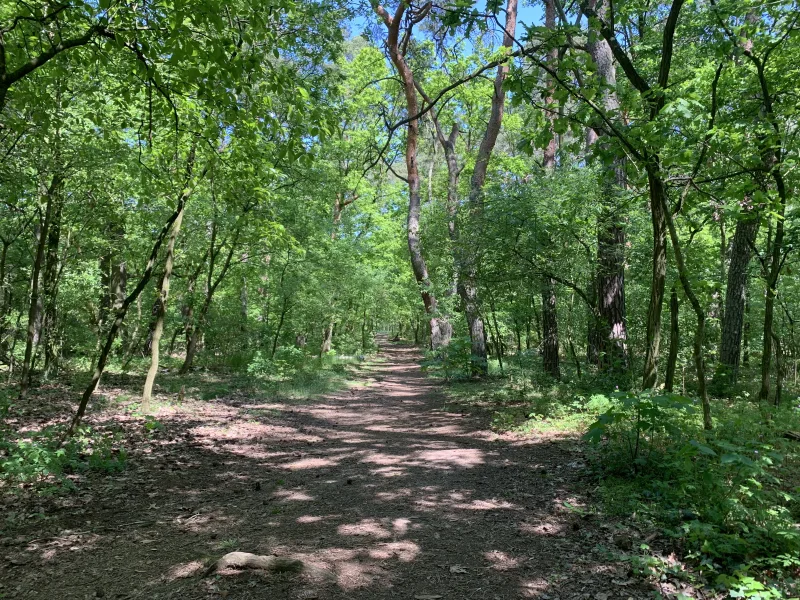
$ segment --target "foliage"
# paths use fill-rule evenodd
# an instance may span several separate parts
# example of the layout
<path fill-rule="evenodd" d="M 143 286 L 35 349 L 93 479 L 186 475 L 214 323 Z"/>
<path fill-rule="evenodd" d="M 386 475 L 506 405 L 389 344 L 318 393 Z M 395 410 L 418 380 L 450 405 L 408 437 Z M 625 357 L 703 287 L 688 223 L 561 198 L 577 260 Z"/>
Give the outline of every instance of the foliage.
<path fill-rule="evenodd" d="M 449 345 L 426 352 L 425 360 L 421 364 L 424 369 L 431 373 L 440 373 L 448 382 L 455 377 L 469 377 L 472 372 L 472 357 L 470 352 L 471 344 L 469 337 L 451 338 Z"/>
<path fill-rule="evenodd" d="M 48 427 L 36 432 L 26 435 L 5 430 L 0 438 L 0 477 L 6 484 L 26 483 L 70 486 L 69 474 L 90 471 L 98 471 L 104 473 L 114 473 L 124 469 L 128 453 L 120 446 L 121 436 L 117 433 L 94 430 L 87 426 L 82 426 L 78 433 L 67 441 L 63 443 L 63 427 Z"/>
<path fill-rule="evenodd" d="M 635 500 L 626 504 L 660 522 L 670 536 L 683 540 L 689 555 L 708 575 L 719 575 L 718 582 L 734 590 L 747 588 L 751 592 L 768 591 L 745 573 L 751 569 L 770 572 L 776 577 L 792 573 L 800 562 L 800 537 L 795 526 L 797 499 L 781 476 L 787 462 L 793 465 L 795 456 L 772 424 L 763 424 L 760 411 L 749 407 L 734 409 L 720 417 L 721 425 L 714 434 L 703 435 L 693 402 L 679 395 L 615 394 L 613 407 L 599 416 L 586 435 L 596 448 L 596 467 L 606 480 L 603 485 L 612 505 L 631 493 Z M 796 421 L 795 415 L 785 412 L 782 416 Z M 620 487 L 615 481 L 630 483 Z"/>

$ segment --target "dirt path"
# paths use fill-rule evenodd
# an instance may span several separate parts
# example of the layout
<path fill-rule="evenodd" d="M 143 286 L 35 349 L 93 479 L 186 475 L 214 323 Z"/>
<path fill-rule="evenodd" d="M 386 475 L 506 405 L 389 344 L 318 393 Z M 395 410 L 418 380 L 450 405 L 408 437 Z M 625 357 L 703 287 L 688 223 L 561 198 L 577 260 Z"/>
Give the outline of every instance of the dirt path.
<path fill-rule="evenodd" d="M 381 353 L 386 362 L 373 365 L 368 383 L 313 402 L 290 405 L 255 399 L 221 399 L 171 417 L 159 416 L 166 426 L 145 450 L 131 457 L 131 467 L 123 476 L 96 480 L 83 494 L 43 504 L 46 519 L 3 541 L 6 558 L 0 574 L 0 597 L 65 598 L 405 599 L 606 598 L 641 598 L 653 593 L 628 577 L 625 566 L 611 562 L 598 547 L 610 544 L 611 528 L 581 514 L 585 487 L 580 451 L 574 440 L 562 437 L 514 438 L 496 436 L 478 417 L 444 411 L 444 396 L 418 366 L 419 354 L 414 348 L 392 343 Z M 232 550 L 297 557 L 309 565 L 304 575 L 267 575 L 257 572 L 229 572 L 202 578 L 203 564 Z"/>

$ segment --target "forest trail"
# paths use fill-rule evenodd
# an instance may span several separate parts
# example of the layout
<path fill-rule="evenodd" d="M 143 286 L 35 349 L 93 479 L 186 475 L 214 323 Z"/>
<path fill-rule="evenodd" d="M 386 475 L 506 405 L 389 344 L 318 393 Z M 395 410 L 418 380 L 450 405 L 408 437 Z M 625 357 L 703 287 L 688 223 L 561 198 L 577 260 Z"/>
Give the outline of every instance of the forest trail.
<path fill-rule="evenodd" d="M 487 429 L 481 417 L 448 410 L 439 384 L 419 369 L 420 351 L 410 346 L 382 341 L 379 361 L 371 363 L 357 385 L 331 396 L 290 404 L 241 397 L 225 398 L 170 418 L 160 416 L 165 429 L 149 449 L 130 458 L 129 468 L 123 475 L 93 482 L 81 495 L 64 500 L 65 506 L 47 507 L 48 519 L 36 527 L 36 540 L 22 534 L 5 542 L 8 561 L 1 577 L 3 597 L 66 598 L 389 599 L 499 599 L 512 598 L 575 599 L 644 598 L 653 590 L 629 578 L 626 565 L 613 562 L 600 546 L 612 546 L 613 528 L 584 513 L 584 493 L 590 482 L 584 475 L 580 447 L 574 439 L 559 434 L 520 437 L 499 436 Z M 204 565 L 232 550 L 297 557 L 309 567 L 300 575 L 229 571 L 203 578 Z"/>

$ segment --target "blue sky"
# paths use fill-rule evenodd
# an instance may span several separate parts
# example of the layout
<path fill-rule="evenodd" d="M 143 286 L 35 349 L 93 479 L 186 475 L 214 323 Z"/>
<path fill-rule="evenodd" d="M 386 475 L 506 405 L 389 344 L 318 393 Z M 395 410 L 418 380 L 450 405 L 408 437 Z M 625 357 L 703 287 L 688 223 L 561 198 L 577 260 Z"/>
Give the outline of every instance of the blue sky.
<path fill-rule="evenodd" d="M 518 20 L 517 31 L 520 35 L 523 30 L 523 25 L 539 25 L 543 24 L 543 9 L 541 4 L 537 2 L 535 3 L 530 0 L 521 0 L 518 10 Z M 351 36 L 358 36 L 374 23 L 373 19 L 364 12 L 369 9 L 365 6 L 360 15 L 350 21 L 349 26 Z M 485 8 L 485 0 L 477 0 L 475 7 L 480 11 Z M 396 0 L 392 0 L 391 2 L 387 1 L 386 5 L 392 13 L 396 6 Z"/>

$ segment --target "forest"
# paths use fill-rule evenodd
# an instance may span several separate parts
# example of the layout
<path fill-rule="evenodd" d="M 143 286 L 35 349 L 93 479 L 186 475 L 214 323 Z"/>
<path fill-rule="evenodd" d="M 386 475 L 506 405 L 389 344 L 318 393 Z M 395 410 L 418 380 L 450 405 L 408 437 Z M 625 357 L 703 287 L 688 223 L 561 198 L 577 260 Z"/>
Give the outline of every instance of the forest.
<path fill-rule="evenodd" d="M 795 0 L 189 0 L 1 0 L 0 16 L 0 598 L 471 599 L 611 600 L 748 598 L 767 600 L 800 597 L 800 265 L 797 191 L 800 184 L 800 4 Z"/>

